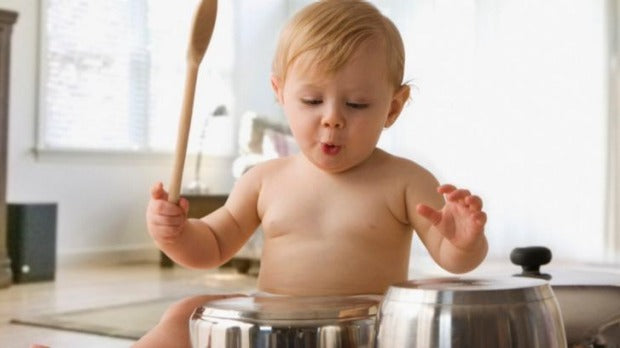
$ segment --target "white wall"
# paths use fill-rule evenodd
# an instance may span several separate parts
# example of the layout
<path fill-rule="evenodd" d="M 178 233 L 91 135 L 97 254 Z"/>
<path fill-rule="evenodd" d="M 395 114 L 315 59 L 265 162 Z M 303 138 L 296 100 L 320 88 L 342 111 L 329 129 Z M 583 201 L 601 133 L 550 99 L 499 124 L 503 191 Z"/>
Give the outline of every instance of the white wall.
<path fill-rule="evenodd" d="M 238 111 L 252 110 L 258 113 L 276 118 L 282 118 L 283 116 L 271 89 L 270 80 L 272 60 L 280 30 L 288 15 L 286 4 L 287 0 L 263 0 L 259 1 L 235 1 L 236 22 L 235 45 L 237 51 L 235 77 L 235 100 Z"/>

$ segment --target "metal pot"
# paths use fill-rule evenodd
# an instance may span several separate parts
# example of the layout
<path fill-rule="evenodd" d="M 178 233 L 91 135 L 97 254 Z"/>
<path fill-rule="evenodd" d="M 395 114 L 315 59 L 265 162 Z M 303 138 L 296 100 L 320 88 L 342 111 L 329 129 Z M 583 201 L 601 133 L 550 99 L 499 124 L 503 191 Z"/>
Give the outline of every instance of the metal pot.
<path fill-rule="evenodd" d="M 545 281 L 538 279 L 508 277 L 495 279 L 443 278 L 407 281 L 390 287 L 382 303 L 378 316 L 377 347 L 493 347 L 530 348 L 540 347 L 549 348 L 567 346 L 562 319 L 557 301 L 549 284 Z"/>
<path fill-rule="evenodd" d="M 568 267 L 564 266 L 548 273 L 541 273 L 540 267 L 550 262 L 552 258 L 551 252 L 547 247 L 533 246 L 532 247 L 516 248 L 512 251 L 510 258 L 513 263 L 522 267 L 522 272 L 515 276 L 547 279 L 553 289 L 561 309 L 569 347 L 620 347 L 620 273 L 616 272 L 605 271 L 605 267 L 584 266 L 581 270 L 576 266 Z"/>
<path fill-rule="evenodd" d="M 239 348 L 244 347 L 260 348 L 301 347 L 323 348 L 350 347 L 371 348 L 375 346 L 376 319 L 379 303 L 377 299 L 362 297 L 285 297 L 281 296 L 267 297 L 257 296 L 253 297 L 238 297 L 208 302 L 194 312 L 190 320 L 190 333 L 193 347 Z"/>

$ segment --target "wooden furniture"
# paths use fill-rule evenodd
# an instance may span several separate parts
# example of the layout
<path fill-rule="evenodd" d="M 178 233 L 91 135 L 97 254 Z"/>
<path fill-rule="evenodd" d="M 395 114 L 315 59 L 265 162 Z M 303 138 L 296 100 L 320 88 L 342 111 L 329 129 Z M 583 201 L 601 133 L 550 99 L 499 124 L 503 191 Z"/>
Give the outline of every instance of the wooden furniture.
<path fill-rule="evenodd" d="M 11 38 L 12 28 L 17 19 L 17 13 L 10 11 L 0 10 L 0 287 L 8 287 L 12 281 L 12 275 L 7 248 L 7 214 L 6 191 L 7 169 L 8 135 L 8 116 L 9 94 L 10 68 L 10 60 Z"/>
<path fill-rule="evenodd" d="M 199 218 L 214 211 L 223 205 L 228 197 L 227 195 L 201 195 L 191 194 L 182 196 L 189 200 L 190 208 L 188 214 L 189 218 Z M 172 267 L 175 263 L 162 252 L 160 254 L 160 267 Z"/>

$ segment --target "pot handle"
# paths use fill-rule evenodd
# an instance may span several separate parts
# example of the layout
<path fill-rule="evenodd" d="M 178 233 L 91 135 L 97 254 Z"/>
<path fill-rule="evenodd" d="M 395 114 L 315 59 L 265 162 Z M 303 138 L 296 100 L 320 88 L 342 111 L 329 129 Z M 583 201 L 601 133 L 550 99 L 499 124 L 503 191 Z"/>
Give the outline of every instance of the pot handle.
<path fill-rule="evenodd" d="M 550 262 L 552 258 L 552 254 L 549 248 L 541 246 L 532 246 L 513 249 L 510 255 L 510 259 L 513 264 L 521 266 L 522 272 L 514 276 L 520 276 L 538 278 L 549 280 L 551 279 L 551 275 L 539 272 L 541 266 Z"/>

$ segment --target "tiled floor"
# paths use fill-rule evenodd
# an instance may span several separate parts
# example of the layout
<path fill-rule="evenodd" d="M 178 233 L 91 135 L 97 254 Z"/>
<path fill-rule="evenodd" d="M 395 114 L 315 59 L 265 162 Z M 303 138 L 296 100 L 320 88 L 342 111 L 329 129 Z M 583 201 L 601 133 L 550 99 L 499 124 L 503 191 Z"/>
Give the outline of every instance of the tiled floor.
<path fill-rule="evenodd" d="M 111 348 L 131 346 L 133 341 L 59 330 L 53 330 L 20 325 L 9 324 L 11 318 L 34 313 L 52 313 L 127 303 L 172 296 L 182 297 L 201 293 L 213 287 L 220 289 L 230 287 L 231 291 L 246 291 L 252 289 L 255 283 L 254 277 L 237 274 L 234 270 L 204 271 L 182 269 L 178 267 L 167 269 L 160 269 L 157 264 L 147 263 L 117 266 L 79 267 L 60 268 L 56 274 L 56 280 L 52 282 L 17 284 L 0 290 L 0 348 L 17 348 L 28 347 L 33 343 L 45 344 L 54 348 L 75 347 L 100 347 Z"/>

